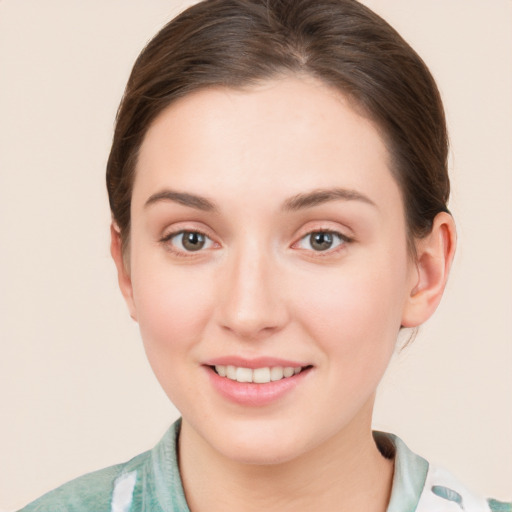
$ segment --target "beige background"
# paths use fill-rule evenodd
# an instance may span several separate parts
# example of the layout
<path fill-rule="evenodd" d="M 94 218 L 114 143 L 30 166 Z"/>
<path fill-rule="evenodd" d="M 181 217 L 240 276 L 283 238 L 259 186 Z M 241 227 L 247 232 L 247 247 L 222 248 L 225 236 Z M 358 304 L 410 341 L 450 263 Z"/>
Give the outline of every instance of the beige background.
<path fill-rule="evenodd" d="M 131 64 L 146 41 L 188 2 L 167 0 L 0 0 L 0 509 L 12 510 L 74 476 L 127 459 L 153 445 L 177 414 L 155 381 L 143 354 L 138 332 L 125 311 L 108 251 L 109 214 L 103 174 L 114 116 Z M 398 433 L 416 451 L 445 466 L 480 493 L 512 499 L 512 280 L 511 276 L 512 246 L 512 1 L 503 0 L 365 0 L 368 4 L 390 21 L 426 60 L 436 77 L 445 100 L 452 140 L 451 170 L 454 189 L 451 206 L 457 221 L 460 240 L 455 266 L 443 303 L 435 318 L 424 327 L 414 344 L 396 359 L 383 382 L 375 417 L 375 427 Z"/>

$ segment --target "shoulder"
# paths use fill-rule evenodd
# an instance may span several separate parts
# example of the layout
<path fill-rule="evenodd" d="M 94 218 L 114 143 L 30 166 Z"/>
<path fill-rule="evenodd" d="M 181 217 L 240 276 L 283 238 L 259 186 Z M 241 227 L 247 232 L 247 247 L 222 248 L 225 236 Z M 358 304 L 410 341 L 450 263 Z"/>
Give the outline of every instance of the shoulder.
<path fill-rule="evenodd" d="M 181 423 L 178 419 L 168 430 L 158 444 L 152 449 L 137 456 L 127 462 L 87 474 L 69 482 L 43 496 L 18 512 L 93 512 L 129 511 L 160 512 L 175 510 L 182 512 L 188 511 L 180 476 L 177 459 L 177 442 Z"/>
<path fill-rule="evenodd" d="M 498 501 L 493 499 L 486 499 L 471 491 L 449 472 L 431 464 L 408 448 L 402 440 L 391 434 L 375 432 L 374 436 L 381 453 L 388 458 L 394 457 L 395 463 L 395 469 L 390 503 L 387 512 L 408 512 L 412 510 L 420 512 L 512 512 L 512 504 Z"/>
<path fill-rule="evenodd" d="M 119 464 L 86 474 L 75 479 L 42 496 L 19 511 L 20 512 L 89 512 L 93 510 L 97 512 L 110 512 L 113 493 L 115 487 L 124 487 L 117 485 L 121 481 L 125 481 L 124 486 L 133 486 L 136 481 L 130 482 L 130 475 L 134 475 L 140 467 L 144 466 L 150 457 L 149 450 L 137 456 L 125 463 Z"/>
<path fill-rule="evenodd" d="M 430 465 L 425 484 L 420 500 L 417 512 L 427 512 L 431 510 L 447 511 L 456 510 L 472 512 L 512 512 L 512 503 L 507 503 L 491 499 L 487 499 L 473 492 L 448 471 L 442 468 Z"/>

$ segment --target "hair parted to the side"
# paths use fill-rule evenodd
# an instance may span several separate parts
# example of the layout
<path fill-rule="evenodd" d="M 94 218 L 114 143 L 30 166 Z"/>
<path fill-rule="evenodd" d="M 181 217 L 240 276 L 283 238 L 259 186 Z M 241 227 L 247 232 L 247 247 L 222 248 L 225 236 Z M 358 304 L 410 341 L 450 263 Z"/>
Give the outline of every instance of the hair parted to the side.
<path fill-rule="evenodd" d="M 124 249 L 129 242 L 131 198 L 138 152 L 148 128 L 158 115 L 175 100 L 199 89 L 214 86 L 241 88 L 287 74 L 309 74 L 344 93 L 377 124 L 389 149 L 391 170 L 401 188 L 410 238 L 421 237 L 429 232 L 436 214 L 447 209 L 449 182 L 447 168 L 448 140 L 443 105 L 433 77 L 420 57 L 386 21 L 355 0 L 206 0 L 189 8 L 165 26 L 148 44 L 136 60 L 118 111 L 112 147 L 107 166 L 107 185 L 113 220 L 119 228 Z"/>

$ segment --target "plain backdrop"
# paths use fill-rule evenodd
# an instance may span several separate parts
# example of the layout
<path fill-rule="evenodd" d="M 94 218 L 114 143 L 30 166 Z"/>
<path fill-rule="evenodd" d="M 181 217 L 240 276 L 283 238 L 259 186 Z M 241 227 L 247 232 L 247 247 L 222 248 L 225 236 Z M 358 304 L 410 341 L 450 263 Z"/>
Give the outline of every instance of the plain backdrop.
<path fill-rule="evenodd" d="M 117 286 L 114 266 L 109 255 L 109 213 L 103 176 L 115 114 L 132 63 L 144 44 L 161 26 L 191 2 L 173 0 L 0 0 L 0 509 L 12 510 L 79 474 L 128 459 L 153 446 L 178 414 L 161 390 L 146 361 L 136 325 L 129 318 Z M 512 499 L 512 200 L 512 1 L 506 0 L 368 0 L 364 1 L 395 26 L 427 62 L 437 80 L 445 102 L 452 143 L 450 166 L 453 193 L 450 205 L 458 226 L 459 246 L 453 271 L 441 308 L 409 347 L 396 356 L 382 384 L 375 414 L 375 428 L 396 432 L 417 452 L 446 467 L 477 492 L 503 499 Z"/>

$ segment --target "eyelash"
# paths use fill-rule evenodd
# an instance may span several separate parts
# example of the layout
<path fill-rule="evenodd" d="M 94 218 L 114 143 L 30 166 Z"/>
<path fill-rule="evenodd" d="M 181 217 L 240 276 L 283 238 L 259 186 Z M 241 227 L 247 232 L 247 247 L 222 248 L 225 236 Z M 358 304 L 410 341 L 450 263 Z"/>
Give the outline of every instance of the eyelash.
<path fill-rule="evenodd" d="M 309 251 L 315 254 L 315 257 L 323 257 L 332 255 L 344 249 L 346 245 L 354 242 L 354 239 L 332 229 L 316 229 L 306 233 L 296 242 L 290 247 L 302 250 Z M 203 237 L 212 244 L 216 243 L 205 233 L 197 229 L 185 230 L 174 231 L 162 237 L 159 242 L 166 246 L 167 250 L 179 257 L 191 257 L 204 251 L 202 247 L 196 251 L 190 251 L 178 249 L 171 243 L 172 239 L 180 235 L 191 234 L 195 234 Z M 333 248 L 329 248 L 325 250 L 316 251 L 312 249 L 306 249 L 297 247 L 300 243 L 315 234 L 328 234 L 339 239 L 339 244 Z"/>
<path fill-rule="evenodd" d="M 315 229 L 308 232 L 304 235 L 296 242 L 291 246 L 293 247 L 302 250 L 308 251 L 314 253 L 315 257 L 324 257 L 331 256 L 346 248 L 346 246 L 354 241 L 354 239 L 334 230 L 326 228 L 321 228 L 319 229 Z M 338 238 L 339 242 L 334 248 L 329 248 L 325 250 L 316 251 L 312 249 L 301 249 L 297 247 L 302 241 L 306 240 L 317 234 L 328 234 L 334 237 Z"/>
<path fill-rule="evenodd" d="M 207 241 L 214 244 L 213 240 L 205 233 L 196 229 L 184 230 L 175 231 L 167 234 L 158 241 L 167 247 L 165 248 L 170 251 L 174 255 L 180 257 L 191 257 L 199 253 L 203 252 L 202 247 L 196 251 L 190 251 L 178 249 L 171 243 L 172 239 L 181 235 L 189 234 L 193 234 L 201 236 Z"/>

